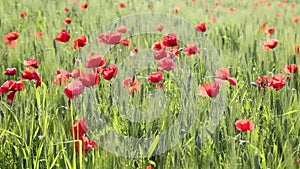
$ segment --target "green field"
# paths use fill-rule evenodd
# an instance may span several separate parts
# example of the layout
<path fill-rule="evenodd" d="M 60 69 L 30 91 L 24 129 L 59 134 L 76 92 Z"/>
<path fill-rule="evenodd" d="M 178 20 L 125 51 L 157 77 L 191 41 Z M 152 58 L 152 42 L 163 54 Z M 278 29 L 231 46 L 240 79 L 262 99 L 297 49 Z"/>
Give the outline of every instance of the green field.
<path fill-rule="evenodd" d="M 126 0 L 122 2 L 114 0 L 89 0 L 84 9 L 84 0 L 20 0 L 0 0 L 0 131 L 0 169 L 56 169 L 60 168 L 85 169 L 120 169 L 124 168 L 157 169 L 229 168 L 234 169 L 296 169 L 300 167 L 300 82 L 296 68 L 286 66 L 299 63 L 300 23 L 299 2 L 288 0 L 284 1 L 264 0 L 224 0 L 217 2 L 206 0 Z M 236 127 L 236 121 L 241 119 L 253 121 L 254 129 Z M 85 118 L 88 130 L 78 126 L 83 133 L 76 133 L 76 121 Z M 220 84 L 218 72 L 223 68 L 228 68 L 229 72 Z M 201 50 L 189 56 L 187 46 L 194 44 Z M 204 21 L 208 30 L 201 32 L 194 27 Z M 7 68 L 16 68 L 17 72 L 10 76 L 5 74 Z M 173 44 L 174 39 L 165 39 L 172 33 L 176 34 L 178 44 Z M 163 78 L 155 77 L 149 78 L 152 72 L 162 72 Z M 153 43 L 161 41 L 163 49 L 153 49 Z M 115 32 L 114 38 L 108 35 L 100 40 L 99 36 L 109 32 Z M 278 39 L 278 45 L 266 44 L 269 39 Z M 71 38 L 57 36 L 65 29 Z M 204 86 L 211 82 L 215 88 L 205 91 Z M 116 33 L 121 26 L 127 26 L 123 33 Z M 30 59 L 38 60 L 38 64 L 26 63 Z M 163 28 L 160 32 L 155 26 L 163 24 Z M 58 70 L 65 70 L 68 72 L 58 75 Z M 164 54 L 159 52 L 167 52 L 165 58 L 158 60 Z M 79 78 L 74 70 L 80 70 Z M 124 85 L 126 77 L 130 83 Z M 72 85 L 78 90 L 76 95 Z M 267 30 L 274 27 L 274 32 Z M 118 71 L 110 65 L 115 65 Z"/>

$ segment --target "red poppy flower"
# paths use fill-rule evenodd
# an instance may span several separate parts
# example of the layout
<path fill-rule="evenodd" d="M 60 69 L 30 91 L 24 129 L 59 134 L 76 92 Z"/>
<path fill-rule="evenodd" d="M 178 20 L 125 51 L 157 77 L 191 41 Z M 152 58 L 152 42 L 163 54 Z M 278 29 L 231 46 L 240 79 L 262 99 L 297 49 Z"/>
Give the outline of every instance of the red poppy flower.
<path fill-rule="evenodd" d="M 214 4 L 215 6 L 219 6 L 220 4 L 220 2 L 219 1 L 215 1 Z"/>
<path fill-rule="evenodd" d="M 16 82 L 13 80 L 8 80 L 4 82 L 0 87 L 0 94 L 5 94 L 9 92 L 9 91 L 13 91 L 14 86 Z"/>
<path fill-rule="evenodd" d="M 75 49 L 75 50 L 85 46 L 86 44 L 86 37 L 84 34 L 83 36 L 74 40 L 74 44 L 73 42 L 72 48 Z"/>
<path fill-rule="evenodd" d="M 138 48 L 136 47 L 134 47 L 130 53 L 130 56 L 132 56 L 136 55 L 137 51 L 138 53 Z"/>
<path fill-rule="evenodd" d="M 88 2 L 83 2 L 80 7 L 81 10 L 83 10 L 87 8 L 88 6 Z"/>
<path fill-rule="evenodd" d="M 140 90 L 139 81 L 135 78 L 130 77 L 125 79 L 124 79 L 122 83 L 123 88 L 124 87 L 128 87 L 129 88 L 128 90 L 131 95 L 132 92 L 136 92 Z"/>
<path fill-rule="evenodd" d="M 188 45 L 184 50 L 185 53 L 189 56 L 196 54 L 199 54 L 200 53 L 200 49 L 199 49 L 197 44 L 190 44 L 192 45 Z"/>
<path fill-rule="evenodd" d="M 280 42 L 276 39 L 268 39 L 265 43 L 264 41 L 263 48 L 265 51 L 268 51 L 275 48 L 278 44 Z"/>
<path fill-rule="evenodd" d="M 3 40 L 5 41 L 6 45 L 10 46 L 11 47 L 15 47 L 17 44 L 17 40 L 16 42 L 17 38 L 18 40 L 19 34 L 18 32 L 11 32 L 9 33 L 5 35 L 4 34 Z"/>
<path fill-rule="evenodd" d="M 8 76 L 15 75 L 17 73 L 17 69 L 15 68 L 7 68 L 3 74 L 6 75 L 10 75 Z"/>
<path fill-rule="evenodd" d="M 39 67 L 38 63 L 39 63 L 38 59 L 27 59 L 29 60 L 24 60 L 23 64 L 27 67 L 29 68 L 33 68 L 37 69 Z"/>
<path fill-rule="evenodd" d="M 264 31 L 267 24 L 266 22 L 263 22 L 260 27 L 261 31 Z"/>
<path fill-rule="evenodd" d="M 231 85 L 236 86 L 237 82 L 237 80 L 235 78 L 231 77 L 229 77 L 229 69 L 227 68 L 221 68 L 216 71 L 215 80 L 218 83 L 225 83 L 223 82 L 228 81 Z"/>
<path fill-rule="evenodd" d="M 77 120 L 74 125 L 73 124 L 70 130 L 70 134 L 73 138 L 77 140 L 78 139 L 82 137 L 88 130 L 87 124 L 86 123 L 86 119 L 84 118 Z"/>
<path fill-rule="evenodd" d="M 72 18 L 65 18 L 63 21 L 64 24 L 70 24 L 72 22 Z"/>
<path fill-rule="evenodd" d="M 70 39 L 70 34 L 64 29 L 56 36 L 55 40 L 61 42 L 68 42 Z"/>
<path fill-rule="evenodd" d="M 119 4 L 119 8 L 125 8 L 126 6 L 124 2 L 120 2 Z"/>
<path fill-rule="evenodd" d="M 162 50 L 155 51 L 154 59 L 156 60 L 160 60 L 168 56 L 168 54 L 166 50 L 164 49 L 160 49 Z"/>
<path fill-rule="evenodd" d="M 93 148 L 97 148 L 98 146 L 95 140 L 91 141 L 89 141 L 88 137 L 84 136 L 83 136 L 77 141 L 75 143 L 75 147 L 76 153 L 79 153 L 79 143 L 78 141 L 81 141 L 82 143 L 82 154 L 85 155 L 87 151 Z"/>
<path fill-rule="evenodd" d="M 129 29 L 124 25 L 120 27 L 116 30 L 120 33 L 124 33 L 129 32 Z"/>
<path fill-rule="evenodd" d="M 283 74 L 278 74 L 274 76 L 273 76 L 271 80 L 271 82 L 269 86 L 271 88 L 276 89 L 274 90 L 279 90 L 285 86 L 285 78 Z"/>
<path fill-rule="evenodd" d="M 300 53 L 300 45 L 295 45 L 295 53 L 298 54 Z"/>
<path fill-rule="evenodd" d="M 105 58 L 102 56 L 96 53 L 92 52 L 90 52 L 89 57 L 85 64 L 85 67 L 88 68 L 96 68 L 102 66 L 104 66 L 106 63 Z"/>
<path fill-rule="evenodd" d="M 22 80 L 26 79 L 29 80 L 36 80 L 36 87 L 42 86 L 41 85 L 42 79 L 40 78 L 40 74 L 37 72 L 33 70 L 23 70 L 22 75 L 23 73 Z"/>
<path fill-rule="evenodd" d="M 79 96 L 83 91 L 83 85 L 81 81 L 80 80 L 76 80 L 68 84 L 64 91 L 64 92 L 69 99 L 73 99 L 75 97 Z"/>
<path fill-rule="evenodd" d="M 82 83 L 83 86 L 88 87 L 92 87 L 98 84 L 99 84 L 100 80 L 98 74 L 96 73 L 83 72 L 80 76 L 79 79 Z"/>
<path fill-rule="evenodd" d="M 159 69 L 161 70 L 165 70 L 168 71 L 176 69 L 176 67 L 173 61 L 173 59 L 167 57 L 165 58 L 164 58 L 160 60 L 159 60 L 157 64 Z"/>
<path fill-rule="evenodd" d="M 69 8 L 65 7 L 64 10 L 65 12 L 69 12 Z"/>
<path fill-rule="evenodd" d="M 284 71 L 286 72 L 284 73 L 291 74 L 296 73 L 298 69 L 297 66 L 297 64 L 289 64 L 291 65 L 286 65 Z"/>
<path fill-rule="evenodd" d="M 0 94 L 7 94 L 8 92 L 7 99 L 8 102 L 13 102 L 14 98 L 16 92 L 19 91 L 24 90 L 24 86 L 23 82 L 17 82 L 13 80 L 9 80 L 5 82 L 0 86 Z M 9 91 L 11 93 L 8 93 Z"/>
<path fill-rule="evenodd" d="M 250 131 L 254 129 L 254 125 L 252 121 L 250 120 L 237 120 L 235 123 L 236 129 L 240 131 L 245 132 Z"/>
<path fill-rule="evenodd" d="M 69 72 L 69 76 L 76 79 L 77 78 L 81 75 L 81 71 L 80 68 L 78 68 L 74 69 L 70 74 Z"/>
<path fill-rule="evenodd" d="M 152 47 L 152 50 L 157 51 L 161 50 L 162 48 L 163 50 L 163 47 L 161 43 L 160 42 L 156 42 L 152 45 L 151 49 Z"/>
<path fill-rule="evenodd" d="M 36 37 L 42 37 L 43 35 L 43 33 L 41 32 L 35 32 L 34 35 Z"/>
<path fill-rule="evenodd" d="M 155 29 L 156 30 L 160 31 L 160 32 L 164 29 L 164 25 L 162 24 L 160 24 L 156 26 Z"/>
<path fill-rule="evenodd" d="M 24 18 L 27 14 L 27 12 L 25 11 L 23 11 L 20 13 L 20 17 Z"/>
<path fill-rule="evenodd" d="M 110 32 L 108 33 L 104 33 L 99 35 L 99 41 L 104 43 L 107 44 L 111 45 L 118 44 L 120 42 L 122 34 L 119 32 Z"/>
<path fill-rule="evenodd" d="M 299 159 L 297 161 L 300 165 L 300 159 Z"/>
<path fill-rule="evenodd" d="M 149 165 L 145 167 L 147 168 L 145 169 L 153 169 L 155 168 L 151 165 Z"/>
<path fill-rule="evenodd" d="M 148 78 L 148 82 L 151 82 L 156 83 L 162 80 L 163 79 L 163 75 L 162 72 L 152 72 L 150 76 Z"/>
<path fill-rule="evenodd" d="M 116 66 L 112 64 L 108 67 L 107 68 L 103 68 L 101 74 L 103 78 L 107 80 L 110 80 L 114 77 L 115 78 L 117 74 L 118 69 L 117 66 Z"/>
<path fill-rule="evenodd" d="M 211 17 L 209 22 L 212 23 L 217 21 L 217 18 L 215 17 Z"/>
<path fill-rule="evenodd" d="M 219 84 L 216 82 L 210 82 L 202 84 L 199 90 L 200 96 L 207 97 L 213 97 L 217 96 L 217 95 L 219 92 Z"/>
<path fill-rule="evenodd" d="M 204 32 L 208 29 L 207 28 L 206 23 L 204 22 L 200 22 L 202 23 L 197 24 L 195 28 L 197 30 L 195 31 Z"/>
<path fill-rule="evenodd" d="M 237 10 L 235 8 L 231 7 L 227 9 L 229 10 L 227 11 L 231 12 L 235 12 Z"/>
<path fill-rule="evenodd" d="M 179 53 L 178 48 L 169 48 L 168 53 L 168 57 L 172 59 L 176 56 L 180 57 L 179 56 Z"/>
<path fill-rule="evenodd" d="M 269 86 L 270 86 L 271 80 L 272 79 L 268 76 L 262 76 L 260 77 L 256 80 L 256 84 L 260 86 L 262 88 L 260 89 L 264 89 Z"/>
<path fill-rule="evenodd" d="M 124 46 L 129 46 L 131 43 L 132 42 L 128 39 L 123 39 L 122 41 L 121 39 L 121 44 Z"/>
<path fill-rule="evenodd" d="M 54 79 L 54 83 L 60 85 L 69 83 L 68 82 L 68 77 L 64 74 L 57 74 Z"/>
<path fill-rule="evenodd" d="M 179 7 L 177 7 L 173 9 L 172 12 L 172 13 L 176 14 L 179 13 L 180 9 L 179 11 Z"/>
<path fill-rule="evenodd" d="M 178 44 L 177 37 L 175 33 L 170 33 L 172 34 L 168 34 L 168 35 L 163 37 L 162 40 L 162 44 L 166 47 L 171 47 L 178 46 Z"/>
<path fill-rule="evenodd" d="M 271 35 L 274 34 L 275 30 L 275 28 L 271 27 L 269 28 L 267 28 L 265 32 L 269 37 Z"/>
<path fill-rule="evenodd" d="M 294 17 L 293 20 L 294 23 L 298 23 L 300 20 L 300 18 L 296 17 Z"/>

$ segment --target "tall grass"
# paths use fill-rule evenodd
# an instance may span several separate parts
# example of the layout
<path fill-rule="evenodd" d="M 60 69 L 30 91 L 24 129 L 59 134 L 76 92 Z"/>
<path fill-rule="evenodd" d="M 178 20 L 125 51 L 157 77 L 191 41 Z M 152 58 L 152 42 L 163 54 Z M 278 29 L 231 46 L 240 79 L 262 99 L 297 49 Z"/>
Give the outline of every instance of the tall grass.
<path fill-rule="evenodd" d="M 1 74 L 0 84 L 9 79 L 19 80 L 25 67 L 22 61 L 32 58 L 39 59 L 39 72 L 43 80 L 42 86 L 37 89 L 32 81 L 25 81 L 25 90 L 17 93 L 13 103 L 7 103 L 5 95 L 1 95 L 0 110 L 0 150 L 0 168 L 136 168 L 144 168 L 151 163 L 156 168 L 263 168 L 289 168 L 299 168 L 297 161 L 300 157 L 299 138 L 300 125 L 299 112 L 299 86 L 298 73 L 292 75 L 291 80 L 283 89 L 277 91 L 270 89 L 262 90 L 252 83 L 262 75 L 272 75 L 282 72 L 285 65 L 299 62 L 299 56 L 295 55 L 294 45 L 299 43 L 299 24 L 292 23 L 293 15 L 299 16 L 299 3 L 292 9 L 287 3 L 284 9 L 279 8 L 276 1 L 271 1 L 271 8 L 264 5 L 253 7 L 252 2 L 230 0 L 221 2 L 221 6 L 216 7 L 210 1 L 205 4 L 197 0 L 193 4 L 189 1 L 156 1 L 152 0 L 142 1 L 133 0 L 124 1 L 127 7 L 123 9 L 118 8 L 118 1 L 108 0 L 90 0 L 88 9 L 79 10 L 80 1 L 77 5 L 69 1 L 33 1 L 2 0 L 0 4 L 0 36 L 15 30 L 20 33 L 17 46 L 13 48 L 6 46 L 4 41 L 0 42 L 0 71 L 4 72 L 7 67 L 16 67 L 19 73 L 11 78 Z M 177 16 L 195 25 L 202 21 L 208 22 L 212 16 L 217 17 L 217 22 L 208 24 L 208 30 L 204 35 L 196 34 L 195 36 L 206 36 L 214 47 L 206 50 L 211 51 L 216 50 L 213 57 L 221 59 L 216 61 L 218 67 L 230 67 L 231 76 L 237 78 L 238 85 L 233 87 L 228 84 L 222 85 L 222 91 L 226 93 L 225 111 L 218 113 L 222 115 L 218 124 L 207 124 L 216 126 L 215 132 L 206 131 L 205 122 L 211 120 L 209 115 L 219 98 L 201 98 L 197 90 L 201 84 L 212 80 L 213 73 L 206 68 L 203 48 L 200 54 L 189 57 L 183 56 L 183 51 L 177 63 L 188 66 L 189 72 L 180 72 L 180 68 L 171 72 L 164 72 L 165 86 L 158 95 L 167 99 L 162 103 L 156 100 L 157 106 L 165 107 L 163 113 L 152 122 L 133 122 L 120 112 L 132 105 L 141 105 L 140 110 L 149 110 L 151 95 L 156 91 L 155 86 L 148 84 L 146 78 L 153 71 L 158 70 L 154 60 L 144 67 L 136 65 L 139 71 L 131 73 L 140 79 L 141 91 L 131 95 L 121 87 L 122 77 L 130 74 L 119 73 L 117 79 L 107 81 L 103 79 L 94 89 L 85 89 L 85 94 L 73 100 L 69 101 L 63 92 L 66 85 L 59 86 L 53 83 L 53 79 L 58 69 L 72 70 L 81 64 L 72 62 L 76 58 L 86 59 L 87 50 L 100 50 L 94 43 L 95 36 L 104 25 L 121 17 L 148 11 L 149 4 L 153 7 L 153 12 L 170 13 L 177 5 L 180 10 Z M 194 123 L 184 131 L 179 131 L 167 138 L 166 144 L 172 144 L 172 137 L 182 137 L 181 141 L 171 149 L 162 154 L 154 154 L 160 149 L 164 149 L 162 145 L 151 142 L 147 150 L 140 147 L 133 153 L 139 152 L 143 158 L 131 158 L 107 151 L 104 147 L 112 142 L 120 147 L 120 151 L 128 146 L 121 140 L 112 138 L 108 140 L 100 137 L 112 131 L 127 136 L 141 138 L 157 136 L 165 131 L 174 124 L 181 123 L 188 124 L 190 119 L 189 114 L 194 116 Z M 137 63 L 128 55 L 134 46 L 138 46 L 142 57 L 143 50 L 148 50 L 153 42 L 161 40 L 162 34 L 144 34 L 131 37 L 132 45 L 120 51 L 118 46 L 112 47 L 110 51 L 97 51 L 106 57 L 108 63 L 116 64 L 122 70 L 126 70 L 126 58 L 133 62 L 128 65 L 129 69 Z M 97 140 L 99 147 L 88 151 L 86 155 L 76 154 L 73 140 L 69 131 L 76 120 L 86 116 L 89 128 L 88 137 Z M 63 29 L 68 29 L 72 40 L 85 34 L 88 38 L 88 45 L 78 52 L 71 49 L 72 41 L 65 44 L 54 41 L 55 36 Z M 260 29 L 261 22 L 267 22 L 267 25 L 275 27 L 276 31 L 271 37 L 280 40 L 279 44 L 273 51 L 262 51 L 262 43 L 269 38 Z M 234 123 L 238 119 L 251 119 L 256 127 L 252 132 L 242 133 L 235 129 Z M 191 72 L 196 84 L 188 97 L 187 106 L 181 101 L 188 91 L 181 90 L 180 82 L 187 79 Z M 62 20 L 67 17 L 73 17 L 71 25 L 65 25 Z M 40 38 L 33 37 L 33 32 L 42 31 L 45 35 Z M 237 12 L 224 11 L 223 7 L 235 7 Z M 121 95 L 129 100 L 121 100 L 129 104 L 125 105 L 117 101 Z M 24 19 L 18 15 L 23 11 L 27 11 L 27 15 Z M 179 31 L 186 32 L 186 27 L 179 27 Z M 68 7 L 70 11 L 64 13 L 64 7 Z M 276 13 L 281 13 L 282 17 L 275 17 Z M 181 112 L 186 113 L 184 117 L 180 116 Z M 187 45 L 181 42 L 180 47 Z M 204 133 L 210 133 L 204 138 Z M 214 9 L 213 13 L 209 10 Z"/>

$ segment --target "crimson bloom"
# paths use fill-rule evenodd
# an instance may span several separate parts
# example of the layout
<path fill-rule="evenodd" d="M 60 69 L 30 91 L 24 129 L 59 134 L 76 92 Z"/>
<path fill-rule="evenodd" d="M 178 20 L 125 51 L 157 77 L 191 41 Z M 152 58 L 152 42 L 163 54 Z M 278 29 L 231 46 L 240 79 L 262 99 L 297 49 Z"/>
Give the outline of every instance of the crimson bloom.
<path fill-rule="evenodd" d="M 252 121 L 250 120 L 237 120 L 235 123 L 236 129 L 240 131 L 245 132 L 250 131 L 254 129 L 254 125 Z"/>
<path fill-rule="evenodd" d="M 165 58 L 164 58 L 160 60 L 159 60 L 157 64 L 159 69 L 161 70 L 165 70 L 168 71 L 176 69 L 176 67 L 173 61 L 173 59 L 167 57 Z"/>
<path fill-rule="evenodd" d="M 23 64 L 27 67 L 29 68 L 33 68 L 37 69 L 39 67 L 38 63 L 39 63 L 38 59 L 27 59 L 29 60 L 24 60 Z"/>
<path fill-rule="evenodd" d="M 267 28 L 265 32 L 269 37 L 271 35 L 274 34 L 275 30 L 275 28 L 271 27 L 269 28 Z"/>
<path fill-rule="evenodd" d="M 69 72 L 69 76 L 76 79 L 77 78 L 81 75 L 81 71 L 80 68 L 78 68 L 74 69 L 70 74 Z"/>
<path fill-rule="evenodd" d="M 91 141 L 89 141 L 88 137 L 84 136 L 83 136 L 79 139 L 82 143 L 82 154 L 85 155 L 87 151 L 93 148 L 97 148 L 98 146 L 95 140 Z M 79 143 L 77 140 L 75 143 L 75 147 L 76 153 L 79 153 Z"/>
<path fill-rule="evenodd" d="M 22 11 L 20 14 L 20 17 L 23 18 L 27 15 L 27 12 L 26 11 Z"/>
<path fill-rule="evenodd" d="M 295 45 L 294 49 L 295 47 L 295 53 L 298 54 L 300 53 L 300 45 Z"/>
<path fill-rule="evenodd" d="M 263 22 L 260 26 L 261 31 L 264 31 L 267 24 L 266 22 Z"/>
<path fill-rule="evenodd" d="M 72 98 L 79 96 L 83 91 L 83 85 L 81 81 L 80 80 L 76 80 L 68 84 L 64 91 L 65 95 L 70 99 L 74 99 Z"/>
<path fill-rule="evenodd" d="M 170 33 L 172 34 L 168 34 L 168 35 L 163 37 L 162 40 L 162 44 L 167 47 L 171 47 L 178 46 L 177 35 L 174 33 Z"/>
<path fill-rule="evenodd" d="M 296 73 L 298 69 L 297 66 L 297 64 L 289 64 L 291 65 L 286 65 L 284 71 L 286 72 L 284 73 L 291 74 Z"/>
<path fill-rule="evenodd" d="M 153 169 L 155 168 L 151 165 L 149 165 L 145 167 L 147 168 L 145 169 Z"/>
<path fill-rule="evenodd" d="M 68 83 L 68 76 L 67 76 L 64 74 L 57 74 L 54 79 L 54 83 L 59 84 L 57 85 L 66 84 Z"/>
<path fill-rule="evenodd" d="M 35 32 L 34 35 L 35 37 L 39 37 L 38 38 L 43 36 L 43 33 L 41 32 Z"/>
<path fill-rule="evenodd" d="M 163 47 L 161 43 L 159 42 L 155 42 L 155 44 L 154 42 L 151 48 L 153 49 L 151 50 L 158 51 L 160 50 L 163 49 Z"/>
<path fill-rule="evenodd" d="M 217 96 L 217 95 L 219 92 L 219 84 L 216 82 L 208 82 L 203 84 L 202 84 L 199 90 L 200 96 L 207 97 L 213 97 Z"/>
<path fill-rule="evenodd" d="M 108 66 L 110 67 L 104 68 L 103 67 L 101 74 L 103 78 L 107 80 L 110 80 L 114 77 L 115 78 L 117 74 L 118 69 L 117 66 L 116 66 L 112 64 L 110 65 Z"/>
<path fill-rule="evenodd" d="M 150 76 L 148 77 L 148 81 L 151 82 L 156 83 L 162 80 L 163 79 L 163 75 L 162 72 L 152 72 Z"/>
<path fill-rule="evenodd" d="M 87 8 L 88 6 L 88 2 L 83 2 L 80 7 L 81 10 L 83 10 Z"/>
<path fill-rule="evenodd" d="M 105 58 L 97 53 L 91 52 L 90 52 L 88 60 L 85 63 L 85 67 L 88 68 L 96 68 L 102 66 L 104 66 L 106 63 Z"/>
<path fill-rule="evenodd" d="M 99 41 L 110 45 L 117 44 L 119 43 L 121 39 L 122 33 L 118 32 L 111 32 L 107 33 L 104 33 L 99 35 Z"/>
<path fill-rule="evenodd" d="M 235 78 L 231 77 L 229 77 L 229 75 L 230 73 L 228 68 L 221 68 L 217 70 L 216 73 L 215 77 L 215 81 L 219 83 L 224 83 L 224 81 L 228 81 L 231 85 L 236 86 L 237 82 L 237 80 Z"/>
<path fill-rule="evenodd" d="M 269 86 L 271 88 L 276 89 L 274 90 L 279 90 L 285 86 L 285 78 L 283 74 L 280 73 L 272 77 L 271 82 Z"/>
<path fill-rule="evenodd" d="M 160 25 L 155 26 L 155 29 L 161 32 L 164 28 L 164 25 L 162 24 L 158 24 Z"/>
<path fill-rule="evenodd" d="M 57 41 L 66 43 L 67 42 L 70 40 L 70 34 L 64 29 L 56 36 L 55 40 Z"/>
<path fill-rule="evenodd" d="M 155 51 L 154 59 L 156 60 L 160 60 L 168 56 L 168 54 L 166 50 L 164 49 L 159 50 Z"/>
<path fill-rule="evenodd" d="M 98 84 L 99 84 L 100 80 L 98 74 L 96 73 L 83 72 L 80 76 L 79 79 L 82 83 L 83 86 L 88 87 L 92 87 Z"/>
<path fill-rule="evenodd" d="M 279 41 L 276 39 L 268 39 L 265 43 L 264 41 L 263 48 L 265 51 L 268 51 L 274 48 L 278 45 Z"/>
<path fill-rule="evenodd" d="M 84 34 L 82 37 L 78 38 L 75 39 L 73 44 L 72 46 L 73 50 L 74 48 L 75 50 L 85 46 L 86 44 L 86 37 Z"/>
<path fill-rule="evenodd" d="M 10 75 L 8 76 L 15 75 L 17 73 L 17 69 L 15 68 L 7 68 L 3 74 L 6 75 Z"/>
<path fill-rule="evenodd" d="M 120 2 L 119 4 L 119 8 L 125 8 L 126 6 L 124 2 Z"/>
<path fill-rule="evenodd" d="M 74 125 L 73 124 L 70 130 L 70 134 L 74 139 L 78 139 L 82 137 L 88 130 L 87 124 L 86 123 L 86 119 L 84 118 L 77 120 Z"/>
<path fill-rule="evenodd" d="M 121 44 L 124 46 L 129 46 L 131 43 L 132 42 L 128 39 L 123 39 L 122 41 L 121 39 Z"/>
<path fill-rule="evenodd" d="M 24 90 L 24 85 L 22 81 L 18 82 L 17 82 L 13 80 L 7 80 L 7 81 L 3 83 L 0 87 L 0 94 L 6 94 L 8 93 L 7 97 L 7 101 L 9 102 L 13 102 L 14 98 L 16 92 L 19 91 Z"/>
<path fill-rule="evenodd" d="M 36 87 L 42 86 L 41 85 L 42 79 L 40 78 L 40 74 L 37 72 L 33 70 L 23 70 L 22 75 L 23 73 L 22 80 L 26 79 L 29 80 L 36 80 Z"/>
<path fill-rule="evenodd" d="M 11 47 L 15 47 L 17 45 L 17 41 L 16 41 L 20 35 L 19 34 L 18 32 L 11 32 L 9 33 L 5 35 L 4 34 L 3 40 L 5 41 L 6 45 L 10 46 Z"/>
<path fill-rule="evenodd" d="M 256 84 L 260 86 L 262 88 L 260 89 L 264 89 L 269 86 L 270 86 L 271 82 L 271 77 L 267 76 L 263 76 L 259 77 L 256 81 Z"/>
<path fill-rule="evenodd" d="M 197 30 L 195 31 L 204 32 L 208 29 L 207 28 L 206 23 L 205 22 L 201 22 L 197 24 L 195 28 Z"/>
<path fill-rule="evenodd" d="M 139 81 L 135 78 L 129 77 L 125 79 L 124 79 L 122 83 L 123 88 L 124 87 L 128 87 L 128 90 L 131 95 L 132 92 L 136 92 L 140 90 Z"/>
<path fill-rule="evenodd" d="M 137 46 L 136 48 L 135 46 L 130 53 L 130 56 L 133 56 L 137 54 L 138 50 Z"/>
<path fill-rule="evenodd" d="M 188 45 L 184 50 L 185 53 L 189 56 L 196 54 L 199 54 L 200 53 L 200 49 L 198 48 L 197 44 L 190 44 L 192 45 Z"/>
<path fill-rule="evenodd" d="M 64 24 L 70 24 L 72 22 L 72 18 L 65 18 L 63 21 Z"/>
<path fill-rule="evenodd" d="M 129 32 L 129 29 L 124 25 L 120 27 L 117 29 L 118 32 L 123 33 Z"/>

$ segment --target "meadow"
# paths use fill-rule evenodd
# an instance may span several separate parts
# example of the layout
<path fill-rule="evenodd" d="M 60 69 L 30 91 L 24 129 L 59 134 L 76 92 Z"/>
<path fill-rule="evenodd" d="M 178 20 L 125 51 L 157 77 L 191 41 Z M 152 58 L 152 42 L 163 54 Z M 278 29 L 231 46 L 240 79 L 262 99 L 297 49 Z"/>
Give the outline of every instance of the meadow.
<path fill-rule="evenodd" d="M 112 0 L 33 0 L 29 1 L 23 0 L 0 0 L 0 138 L 0 169 L 16 168 L 53 169 L 117 169 L 121 168 L 152 169 L 192 169 L 196 168 L 249 169 L 295 169 L 300 167 L 300 118 L 298 69 L 300 40 L 300 21 L 299 2 L 290 0 L 226 0 L 221 1 L 195 0 L 126 0 L 122 1 Z"/>

